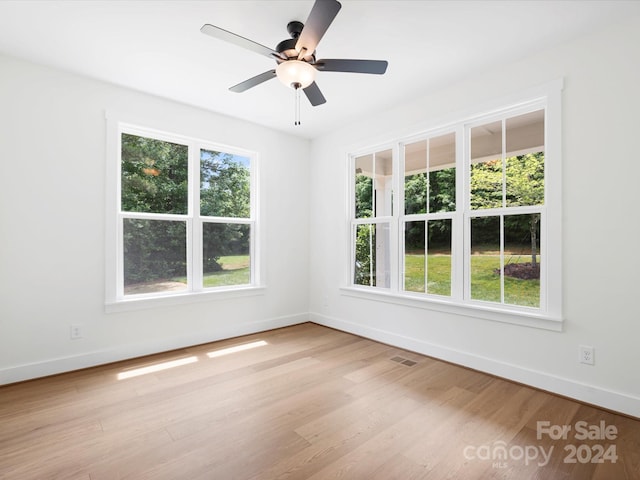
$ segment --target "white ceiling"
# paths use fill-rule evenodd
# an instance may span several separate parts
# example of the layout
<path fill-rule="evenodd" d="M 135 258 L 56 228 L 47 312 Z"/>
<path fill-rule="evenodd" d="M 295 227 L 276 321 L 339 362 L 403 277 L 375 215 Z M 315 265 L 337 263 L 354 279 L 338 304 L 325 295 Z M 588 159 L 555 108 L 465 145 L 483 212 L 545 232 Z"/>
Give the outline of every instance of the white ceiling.
<path fill-rule="evenodd" d="M 274 79 L 241 94 L 229 92 L 227 88 L 276 66 L 270 59 L 204 35 L 199 30 L 204 23 L 211 23 L 272 48 L 287 37 L 286 24 L 293 19 L 305 22 L 314 0 L 276 1 L 259 0 L 207 1 L 54 1 L 0 1 L 0 52 L 251 121 L 306 138 L 313 138 L 364 116 L 429 93 L 468 76 L 520 58 L 640 13 L 640 1 L 557 1 L 497 1 L 341 0 L 342 9 L 319 45 L 316 58 L 356 58 L 389 60 L 389 68 L 384 76 L 325 72 L 318 73 L 317 81 L 328 103 L 312 108 L 303 96 L 301 127 L 294 127 L 294 93 Z"/>

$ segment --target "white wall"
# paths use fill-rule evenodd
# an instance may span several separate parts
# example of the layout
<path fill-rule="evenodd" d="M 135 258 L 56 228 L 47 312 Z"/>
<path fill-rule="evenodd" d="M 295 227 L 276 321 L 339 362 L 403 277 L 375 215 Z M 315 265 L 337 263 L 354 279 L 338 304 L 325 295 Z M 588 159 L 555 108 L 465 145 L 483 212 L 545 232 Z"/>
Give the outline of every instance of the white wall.
<path fill-rule="evenodd" d="M 426 96 L 313 141 L 311 166 L 310 307 L 314 321 L 439 357 L 640 417 L 640 347 L 640 309 L 638 302 L 640 259 L 637 249 L 640 230 L 637 214 L 640 168 L 638 145 L 640 96 L 640 19 L 636 18 L 603 32 L 598 32 L 527 59 L 466 80 L 433 95 Z M 373 145 L 405 135 L 410 135 L 455 117 L 455 112 L 466 112 L 563 76 L 563 259 L 564 332 L 554 332 L 345 296 L 338 289 L 346 283 L 344 264 L 348 256 L 346 209 L 346 154 L 352 146 Z M 595 346 L 595 366 L 578 364 L 578 345 L 585 344 Z"/>
<path fill-rule="evenodd" d="M 0 56 L 0 234 L 0 384 L 125 358 L 306 321 L 308 308 L 308 168 L 309 142 L 248 123 L 52 69 Z M 106 159 L 105 109 L 148 115 L 193 136 L 259 152 L 263 230 L 265 294 L 261 295 L 120 313 L 105 313 L 105 179 Z M 69 330 L 71 323 L 84 325 L 84 339 L 71 340 Z"/>

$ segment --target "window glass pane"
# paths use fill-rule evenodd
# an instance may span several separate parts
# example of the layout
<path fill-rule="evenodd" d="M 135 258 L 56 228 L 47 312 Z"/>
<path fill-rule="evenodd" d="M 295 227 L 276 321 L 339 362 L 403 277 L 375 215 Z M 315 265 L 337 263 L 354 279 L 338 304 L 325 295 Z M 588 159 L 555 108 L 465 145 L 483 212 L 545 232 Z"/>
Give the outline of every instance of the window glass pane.
<path fill-rule="evenodd" d="M 537 152 L 506 158 L 506 202 L 507 206 L 525 206 L 542 205 L 544 202 L 544 152 Z"/>
<path fill-rule="evenodd" d="M 504 223 L 505 254 L 504 259 L 504 273 L 505 303 L 509 304 L 536 307 L 540 307 L 540 214 L 528 214 L 524 215 L 513 215 L 505 216 Z"/>
<path fill-rule="evenodd" d="M 369 218 L 373 216 L 373 155 L 367 155 L 356 158 L 355 163 L 355 218 Z"/>
<path fill-rule="evenodd" d="M 456 185 L 455 176 L 455 162 L 456 158 L 455 143 L 455 133 L 453 133 L 429 139 L 429 153 L 428 157 L 429 183 L 429 213 L 452 211 L 456 211 L 455 194 L 455 189 Z"/>
<path fill-rule="evenodd" d="M 427 213 L 427 140 L 405 145 L 404 188 L 405 206 L 404 204 L 405 215 Z"/>
<path fill-rule="evenodd" d="M 184 145 L 123 133 L 121 137 L 121 205 L 122 211 L 135 212 L 186 214 L 188 210 L 188 147 Z"/>
<path fill-rule="evenodd" d="M 540 110 L 511 118 L 506 120 L 506 143 L 507 147 L 506 170 L 506 206 L 542 205 L 544 201 L 544 111 Z"/>
<path fill-rule="evenodd" d="M 354 280 L 354 284 L 359 285 L 375 286 L 389 288 L 390 284 L 390 231 L 388 223 L 378 224 L 356 225 L 356 234 Z"/>
<path fill-rule="evenodd" d="M 406 222 L 405 229 L 404 287 L 405 291 L 418 292 L 449 296 L 451 295 L 451 219 Z M 428 229 L 428 236 L 425 235 L 425 224 Z"/>
<path fill-rule="evenodd" d="M 428 220 L 427 260 L 427 293 L 440 295 L 451 296 L 451 219 L 443 219 L 441 220 Z"/>
<path fill-rule="evenodd" d="M 369 225 L 356 225 L 355 251 L 354 284 L 359 285 L 375 286 L 375 225 L 367 224 Z"/>
<path fill-rule="evenodd" d="M 355 159 L 355 218 L 368 218 L 378 216 L 391 216 L 392 212 L 392 150 L 388 150 L 362 156 Z"/>
<path fill-rule="evenodd" d="M 425 221 L 406 222 L 405 231 L 404 286 L 405 291 L 420 292 L 425 293 L 425 277 L 426 273 L 425 254 Z"/>
<path fill-rule="evenodd" d="M 393 173 L 392 150 L 376 152 L 375 157 L 374 200 L 375 216 L 390 216 L 393 214 L 392 207 L 392 177 Z"/>
<path fill-rule="evenodd" d="M 477 300 L 501 302 L 500 243 L 500 217 L 496 216 L 480 217 L 471 219 L 471 256 L 470 260 L 471 278 L 471 298 Z"/>
<path fill-rule="evenodd" d="M 250 158 L 215 151 L 200 149 L 200 215 L 206 216 L 250 218 Z"/>
<path fill-rule="evenodd" d="M 203 223 L 203 288 L 236 285 L 251 284 L 250 259 L 250 225 L 244 224 Z"/>
<path fill-rule="evenodd" d="M 186 223 L 179 221 L 152 220 L 132 219 L 124 218 L 123 223 L 123 241 L 124 291 L 125 295 L 133 294 L 159 292 L 183 290 L 187 288 L 186 237 Z"/>
<path fill-rule="evenodd" d="M 503 185 L 502 158 L 502 122 L 498 121 L 476 127 L 471 129 L 471 160 L 470 183 L 470 205 L 472 209 L 499 208 L 503 206 Z"/>
<path fill-rule="evenodd" d="M 505 136 L 506 148 L 506 156 L 515 156 L 524 154 L 544 151 L 544 145 L 545 141 L 544 132 L 544 109 L 508 118 L 505 120 L 506 130 Z"/>

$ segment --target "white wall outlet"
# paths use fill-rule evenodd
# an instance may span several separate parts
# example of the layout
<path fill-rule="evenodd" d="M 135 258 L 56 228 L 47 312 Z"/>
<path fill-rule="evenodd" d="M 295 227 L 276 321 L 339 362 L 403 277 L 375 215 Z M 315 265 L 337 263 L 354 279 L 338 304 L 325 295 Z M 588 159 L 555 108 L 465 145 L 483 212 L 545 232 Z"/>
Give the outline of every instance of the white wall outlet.
<path fill-rule="evenodd" d="M 579 362 L 585 364 L 594 365 L 594 347 L 583 345 L 579 345 Z"/>
<path fill-rule="evenodd" d="M 73 339 L 78 339 L 83 338 L 83 330 L 81 325 L 76 324 L 70 326 L 70 338 Z"/>

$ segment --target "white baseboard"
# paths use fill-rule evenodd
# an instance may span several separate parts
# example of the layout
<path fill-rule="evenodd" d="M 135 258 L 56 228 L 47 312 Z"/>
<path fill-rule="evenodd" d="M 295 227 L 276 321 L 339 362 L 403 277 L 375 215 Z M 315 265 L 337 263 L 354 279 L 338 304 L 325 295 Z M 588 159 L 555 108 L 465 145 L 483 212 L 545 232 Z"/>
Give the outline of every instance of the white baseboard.
<path fill-rule="evenodd" d="M 0 369 L 0 385 L 18 382 L 167 351 L 303 323 L 308 321 L 347 332 L 484 372 L 624 414 L 640 418 L 640 398 L 582 383 L 573 380 L 476 355 L 409 337 L 385 330 L 378 329 L 341 319 L 313 312 L 280 317 L 235 325 L 209 332 L 201 332 L 156 341 L 127 345 L 70 356 L 56 358 Z"/>
<path fill-rule="evenodd" d="M 593 405 L 635 417 L 640 419 L 640 398 L 582 383 L 573 380 L 480 356 L 475 355 L 462 351 L 430 343 L 423 340 L 408 337 L 392 332 L 375 328 L 322 314 L 311 312 L 308 316 L 309 320 L 315 323 L 357 335 L 425 355 L 484 372 Z"/>
<path fill-rule="evenodd" d="M 124 345 L 113 348 L 89 352 L 76 355 L 49 359 L 0 369 L 0 385 L 13 383 L 100 365 L 191 346 L 240 336 L 298 324 L 308 322 L 308 314 L 304 313 L 233 325 L 208 332 L 200 332 L 155 341 Z"/>

